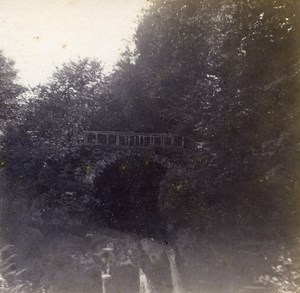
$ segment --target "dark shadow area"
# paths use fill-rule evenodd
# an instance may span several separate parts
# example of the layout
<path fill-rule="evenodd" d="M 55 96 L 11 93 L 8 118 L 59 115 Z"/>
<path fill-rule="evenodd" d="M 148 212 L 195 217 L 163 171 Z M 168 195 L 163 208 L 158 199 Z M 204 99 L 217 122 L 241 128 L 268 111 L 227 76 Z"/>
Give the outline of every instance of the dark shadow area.
<path fill-rule="evenodd" d="M 140 234 L 141 236 L 160 237 L 165 227 L 159 209 L 159 185 L 165 173 L 165 168 L 154 162 L 135 157 L 118 160 L 118 161 L 104 171 L 95 181 L 96 196 L 100 199 L 99 204 L 95 207 L 94 220 L 102 218 L 109 227 L 125 232 L 130 232 Z"/>

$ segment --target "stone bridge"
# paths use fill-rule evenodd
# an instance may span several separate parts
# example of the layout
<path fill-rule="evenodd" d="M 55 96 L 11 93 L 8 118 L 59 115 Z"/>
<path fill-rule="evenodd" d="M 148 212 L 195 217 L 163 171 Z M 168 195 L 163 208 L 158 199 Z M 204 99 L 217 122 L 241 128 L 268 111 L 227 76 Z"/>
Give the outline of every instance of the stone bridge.
<path fill-rule="evenodd" d="M 162 220 L 163 201 L 161 195 L 161 183 L 171 171 L 176 169 L 183 164 L 183 153 L 185 149 L 185 143 L 184 138 L 170 134 L 153 134 L 97 131 L 88 131 L 84 133 L 84 144 L 82 148 L 82 153 L 79 155 L 81 167 L 78 169 L 81 182 L 90 185 L 95 203 L 93 207 L 95 215 L 102 215 L 109 226 L 110 227 L 126 231 L 148 235 L 155 235 L 155 233 L 162 233 L 159 227 L 167 228 L 159 222 Z M 136 220 L 137 215 L 139 220 Z"/>
<path fill-rule="evenodd" d="M 89 167 L 88 170 L 88 180 L 91 182 L 98 176 L 108 167 L 120 160 L 129 159 L 136 159 L 143 160 L 146 162 L 153 162 L 159 164 L 166 169 L 170 169 L 180 165 L 185 146 L 185 142 L 184 138 L 173 134 L 155 133 L 142 133 L 124 132 L 102 131 L 84 131 L 84 143 L 85 157 Z"/>

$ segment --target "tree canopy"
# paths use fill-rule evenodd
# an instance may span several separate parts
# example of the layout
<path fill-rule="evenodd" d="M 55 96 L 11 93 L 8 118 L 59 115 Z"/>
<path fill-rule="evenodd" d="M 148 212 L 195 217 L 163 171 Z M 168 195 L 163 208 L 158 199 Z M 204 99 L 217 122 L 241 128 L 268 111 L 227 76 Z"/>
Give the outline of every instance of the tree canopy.
<path fill-rule="evenodd" d="M 5 57 L 0 50 L 0 106 L 1 110 L 0 117 L 0 122 L 3 123 L 9 119 L 11 119 L 14 113 L 13 111 L 17 103 L 16 99 L 24 89 L 17 82 L 18 78 L 16 69 L 14 67 L 14 61 Z"/>
<path fill-rule="evenodd" d="M 299 62 L 298 53 L 299 25 L 296 12 L 299 11 L 299 4 L 294 1 L 199 1 L 175 0 L 173 1 L 151 1 L 151 7 L 145 13 L 138 27 L 135 37 L 135 51 L 125 53 L 112 77 L 112 95 L 122 101 L 122 110 L 131 128 L 152 131 L 166 131 L 183 134 L 201 147 L 189 153 L 195 156 L 191 164 L 194 168 L 199 157 L 206 157 L 194 173 L 201 185 L 200 190 L 213 198 L 217 196 L 217 201 L 231 206 L 239 202 L 247 207 L 251 206 L 252 220 L 262 219 L 268 211 L 281 209 L 280 202 L 285 198 L 289 198 L 286 210 L 290 209 L 294 202 L 288 195 L 286 189 L 293 189 L 298 151 L 294 149 L 299 137 L 299 131 L 296 127 L 298 119 L 298 82 Z M 270 202 L 276 204 L 270 209 Z M 259 215 L 254 214 L 253 210 L 258 211 Z"/>

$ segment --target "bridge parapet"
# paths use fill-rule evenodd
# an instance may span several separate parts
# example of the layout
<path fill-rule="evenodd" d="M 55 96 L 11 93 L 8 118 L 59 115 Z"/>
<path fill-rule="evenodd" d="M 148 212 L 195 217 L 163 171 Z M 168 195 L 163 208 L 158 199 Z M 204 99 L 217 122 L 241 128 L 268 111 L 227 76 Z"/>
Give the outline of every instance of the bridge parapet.
<path fill-rule="evenodd" d="M 142 133 L 124 132 L 102 131 L 84 131 L 84 145 L 99 145 L 131 147 L 149 148 L 149 147 L 172 148 L 184 148 L 185 144 L 184 138 L 180 136 L 170 134 L 158 133 Z"/>

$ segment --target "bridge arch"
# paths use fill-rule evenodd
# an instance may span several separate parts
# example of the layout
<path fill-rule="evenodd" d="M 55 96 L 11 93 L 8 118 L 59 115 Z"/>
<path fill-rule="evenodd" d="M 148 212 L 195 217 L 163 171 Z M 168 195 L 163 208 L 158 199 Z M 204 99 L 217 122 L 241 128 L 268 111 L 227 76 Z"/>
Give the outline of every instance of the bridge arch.
<path fill-rule="evenodd" d="M 109 153 L 99 155 L 94 164 L 93 177 L 93 189 L 95 193 L 95 197 L 98 198 L 99 208 L 95 208 L 95 214 L 99 214 L 108 224 L 111 228 L 115 228 L 125 232 L 132 232 L 146 236 L 157 237 L 157 233 L 163 234 L 162 230 L 158 231 L 156 230 L 161 229 L 163 220 L 159 205 L 160 195 L 160 184 L 167 172 L 177 166 L 167 155 L 153 151 L 137 151 L 132 149 L 130 150 L 120 150 Z M 123 172 L 121 166 L 125 163 L 130 165 L 125 173 Z"/>
<path fill-rule="evenodd" d="M 94 178 L 95 178 L 105 171 L 105 169 L 114 164 L 118 161 L 123 159 L 127 159 L 131 157 L 140 157 L 141 160 L 148 160 L 155 163 L 160 164 L 160 165 L 168 170 L 169 169 L 176 167 L 176 164 L 173 162 L 171 160 L 168 156 L 150 151 L 152 152 L 139 152 L 132 150 L 120 150 L 122 151 L 118 151 L 106 154 L 100 158 L 96 160 L 94 167 Z"/>

